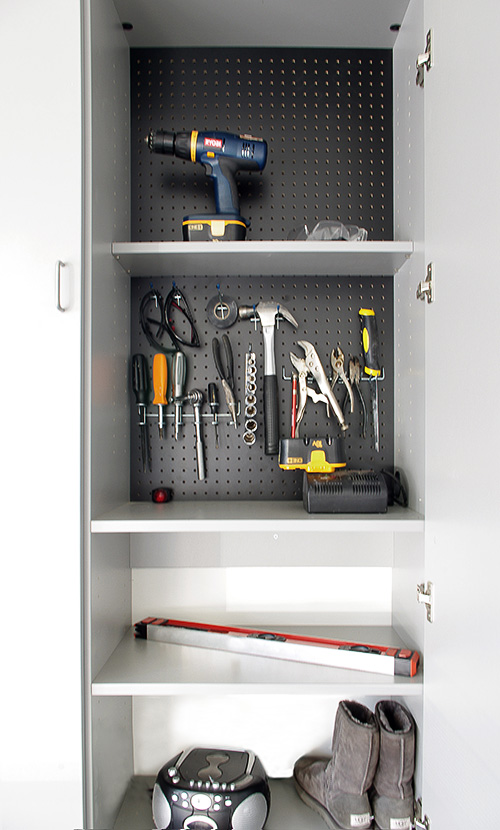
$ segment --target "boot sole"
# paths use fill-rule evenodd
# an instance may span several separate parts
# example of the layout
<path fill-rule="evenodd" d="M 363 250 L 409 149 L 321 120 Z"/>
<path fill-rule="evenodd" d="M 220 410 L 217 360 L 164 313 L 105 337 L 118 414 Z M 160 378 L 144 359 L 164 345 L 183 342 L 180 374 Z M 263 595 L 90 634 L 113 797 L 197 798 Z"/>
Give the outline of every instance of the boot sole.
<path fill-rule="evenodd" d="M 333 817 L 324 806 L 305 791 L 294 776 L 294 783 L 297 792 L 302 801 L 322 818 L 331 830 L 347 830 L 337 823 Z"/>

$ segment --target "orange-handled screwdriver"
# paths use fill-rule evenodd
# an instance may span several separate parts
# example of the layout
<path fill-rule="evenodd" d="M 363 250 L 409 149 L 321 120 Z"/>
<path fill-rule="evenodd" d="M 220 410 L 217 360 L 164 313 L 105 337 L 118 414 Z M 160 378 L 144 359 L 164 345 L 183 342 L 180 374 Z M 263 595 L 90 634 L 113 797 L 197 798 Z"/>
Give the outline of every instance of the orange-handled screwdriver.
<path fill-rule="evenodd" d="M 160 439 L 163 440 L 164 434 L 164 414 L 163 407 L 168 403 L 166 394 L 167 390 L 167 360 L 165 354 L 161 353 L 154 354 L 153 365 L 153 375 L 154 397 L 153 404 L 158 406 L 158 426 Z"/>

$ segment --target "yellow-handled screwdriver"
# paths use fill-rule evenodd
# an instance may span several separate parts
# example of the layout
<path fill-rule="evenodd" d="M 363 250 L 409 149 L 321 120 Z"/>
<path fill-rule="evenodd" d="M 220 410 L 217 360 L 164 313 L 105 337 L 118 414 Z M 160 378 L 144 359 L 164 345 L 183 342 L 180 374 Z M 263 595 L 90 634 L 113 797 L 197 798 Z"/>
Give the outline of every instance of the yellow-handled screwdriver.
<path fill-rule="evenodd" d="M 360 308 L 359 313 L 361 325 L 361 333 L 364 358 L 364 374 L 368 375 L 370 382 L 370 392 L 373 424 L 374 446 L 376 452 L 380 452 L 380 436 L 379 415 L 378 392 L 378 380 L 381 374 L 381 370 L 379 360 L 379 341 L 377 325 L 374 309 Z"/>
<path fill-rule="evenodd" d="M 154 397 L 153 404 L 158 406 L 158 425 L 160 441 L 164 439 L 164 406 L 168 404 L 167 395 L 167 379 L 168 375 L 167 366 L 167 360 L 165 354 L 161 353 L 154 354 L 153 365 L 153 375 Z"/>

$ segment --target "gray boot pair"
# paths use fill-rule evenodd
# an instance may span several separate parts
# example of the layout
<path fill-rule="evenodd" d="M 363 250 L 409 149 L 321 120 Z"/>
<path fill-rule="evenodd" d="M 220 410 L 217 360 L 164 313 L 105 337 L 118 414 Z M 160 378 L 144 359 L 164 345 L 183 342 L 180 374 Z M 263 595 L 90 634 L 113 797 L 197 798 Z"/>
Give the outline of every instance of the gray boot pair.
<path fill-rule="evenodd" d="M 297 791 L 302 800 L 322 817 L 331 830 L 351 830 L 355 828 L 371 828 L 373 817 L 378 830 L 411 830 L 414 814 L 413 785 L 415 742 L 415 728 L 413 718 L 406 708 L 391 699 L 377 702 L 375 714 L 363 704 L 353 701 L 341 701 L 336 714 L 331 757 L 303 756 L 295 763 L 294 780 Z"/>

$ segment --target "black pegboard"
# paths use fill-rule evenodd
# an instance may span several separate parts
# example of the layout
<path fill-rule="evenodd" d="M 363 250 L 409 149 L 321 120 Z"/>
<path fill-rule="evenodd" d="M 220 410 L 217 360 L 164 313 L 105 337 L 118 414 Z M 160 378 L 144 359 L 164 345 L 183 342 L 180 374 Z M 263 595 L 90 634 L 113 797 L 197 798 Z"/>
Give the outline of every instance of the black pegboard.
<path fill-rule="evenodd" d="M 201 165 L 149 153 L 145 140 L 151 128 L 174 131 L 213 130 L 253 134 L 268 141 L 268 162 L 263 172 L 237 174 L 241 214 L 252 223 L 247 238 L 257 240 L 286 240 L 290 231 L 306 223 L 310 227 L 323 218 L 366 227 L 370 239 L 392 239 L 392 54 L 390 50 L 212 48 L 214 49 L 131 49 L 132 241 L 181 240 L 183 217 L 188 214 L 214 212 L 213 186 Z"/>
<path fill-rule="evenodd" d="M 205 311 L 208 301 L 217 294 L 217 283 L 224 295 L 235 298 L 243 305 L 252 305 L 260 300 L 271 300 L 287 307 L 300 325 L 296 331 L 286 322 L 281 323 L 275 335 L 275 348 L 280 391 L 281 435 L 290 436 L 291 382 L 283 378 L 291 375 L 290 351 L 303 355 L 297 341 L 305 338 L 314 344 L 328 374 L 331 349 L 340 345 L 347 360 L 353 354 L 361 357 L 359 307 L 373 307 L 376 312 L 381 343 L 381 360 L 386 378 L 379 383 L 381 452 L 374 453 L 370 427 L 365 441 L 360 436 L 360 410 L 347 418 L 350 426 L 344 439 L 348 464 L 353 468 L 379 468 L 393 464 L 393 353 L 393 279 L 276 277 L 262 280 L 242 275 L 221 279 L 197 275 L 175 280 L 189 302 L 202 344 L 200 348 L 184 348 L 188 363 L 187 391 L 199 387 L 206 394 L 209 381 L 218 381 L 212 355 L 211 338 L 222 333 L 207 322 Z M 174 440 L 173 419 L 168 417 L 164 442 L 159 441 L 155 406 L 148 407 L 153 473 L 143 473 L 136 410 L 133 406 L 131 493 L 132 500 L 148 500 L 153 488 L 160 485 L 173 487 L 177 499 L 301 499 L 302 473 L 281 471 L 276 457 L 264 455 L 262 332 L 250 321 L 239 321 L 227 331 L 233 348 L 238 399 L 243 407 L 245 354 L 250 347 L 257 355 L 257 441 L 249 448 L 242 441 L 243 423 L 237 432 L 226 417 L 220 422 L 220 449 L 216 450 L 209 408 L 205 402 L 203 423 L 207 476 L 203 483 L 197 480 L 193 417 L 186 418 L 178 441 Z M 341 435 L 337 420 L 327 419 L 325 406 L 308 401 L 300 436 Z M 165 298 L 172 286 L 172 279 L 135 278 L 132 282 L 132 319 L 138 322 L 140 301 L 152 286 Z M 147 354 L 150 371 L 154 352 L 137 324 L 132 333 L 132 351 Z M 368 382 L 363 382 L 362 389 L 368 412 L 370 408 Z M 221 414 L 226 412 L 224 395 L 220 387 Z M 184 412 L 192 416 L 192 407 L 185 407 Z M 335 392 L 342 402 L 343 389 Z M 166 413 L 174 414 L 171 403 Z"/>
<path fill-rule="evenodd" d="M 144 140 L 152 127 L 178 132 L 194 129 L 249 133 L 266 138 L 269 149 L 267 166 L 262 173 L 237 174 L 241 214 L 250 221 L 249 240 L 286 239 L 291 230 L 326 218 L 366 227 L 370 239 L 392 239 L 392 53 L 387 50 L 269 49 L 191 49 L 131 49 L 131 105 L 132 241 L 181 240 L 183 215 L 214 211 L 213 186 L 200 165 L 150 153 Z M 245 305 L 271 299 L 288 307 L 300 324 L 296 332 L 285 322 L 276 334 L 276 354 L 280 385 L 281 434 L 290 432 L 291 383 L 281 377 L 291 375 L 290 349 L 301 355 L 297 339 L 312 341 L 328 371 L 331 349 L 340 345 L 347 357 L 361 354 L 358 308 L 372 306 L 377 314 L 385 379 L 379 386 L 381 453 L 373 453 L 370 429 L 366 441 L 360 437 L 358 411 L 345 437 L 347 462 L 352 468 L 379 468 L 393 464 L 393 279 L 280 276 L 277 262 L 277 277 L 260 279 L 243 274 L 208 277 L 200 273 L 176 280 L 190 303 L 202 342 L 201 349 L 185 349 L 188 360 L 188 389 L 199 388 L 206 394 L 208 381 L 217 380 L 211 350 L 212 336 L 221 333 L 207 323 L 205 308 L 220 283 L 221 291 Z M 245 352 L 251 347 L 256 353 L 258 373 L 257 443 L 248 448 L 242 441 L 243 425 L 236 431 L 225 418 L 220 423 L 221 448 L 216 452 L 207 404 L 203 421 L 207 475 L 203 483 L 197 480 L 193 421 L 186 417 L 179 441 L 173 441 L 173 420 L 168 418 L 166 440 L 159 442 L 156 418 L 149 418 L 153 473 L 143 473 L 136 410 L 132 405 L 131 470 L 131 499 L 147 500 L 156 485 L 172 486 L 177 499 L 301 499 L 302 473 L 281 471 L 274 456 L 265 456 L 262 391 L 262 333 L 248 322 L 239 322 L 228 331 L 233 348 L 239 401 L 243 404 Z M 151 285 L 166 297 L 172 286 L 172 277 L 167 273 L 162 279 L 134 278 L 131 289 L 132 351 L 146 353 L 151 371 L 153 352 L 139 328 L 139 305 Z M 338 423 L 327 419 L 324 405 L 308 402 L 300 436 L 340 435 Z M 368 382 L 362 387 L 369 412 Z M 220 389 L 221 412 L 225 411 L 224 395 Z"/>

